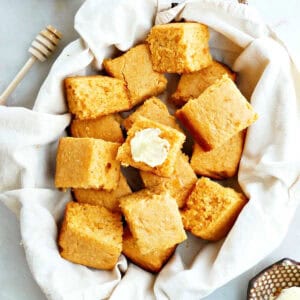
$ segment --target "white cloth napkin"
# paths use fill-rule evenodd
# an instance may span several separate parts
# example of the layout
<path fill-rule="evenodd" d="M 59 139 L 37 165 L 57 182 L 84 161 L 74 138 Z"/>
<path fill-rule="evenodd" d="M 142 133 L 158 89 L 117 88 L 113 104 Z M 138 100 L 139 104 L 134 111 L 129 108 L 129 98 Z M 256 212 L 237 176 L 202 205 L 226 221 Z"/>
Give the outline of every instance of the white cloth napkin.
<path fill-rule="evenodd" d="M 157 4 L 153 1 L 126 0 L 87 0 L 75 17 L 75 28 L 82 38 L 68 45 L 53 66 L 39 93 L 32 111 L 22 108 L 0 107 L 0 199 L 19 216 L 23 243 L 29 266 L 35 279 L 50 300 L 85 299 L 90 300 L 107 298 L 120 299 L 200 299 L 250 268 L 277 247 L 285 235 L 300 198 L 299 124 L 300 116 L 300 77 L 285 48 L 273 38 L 271 32 L 254 10 L 247 6 L 219 0 L 186 1 L 170 10 L 170 1 Z M 57 245 L 57 225 L 61 220 L 66 202 L 71 199 L 70 194 L 55 190 L 53 182 L 57 141 L 71 121 L 64 100 L 62 81 L 67 75 L 90 74 L 92 66 L 100 67 L 103 58 L 112 55 L 116 49 L 125 50 L 144 39 L 155 20 L 160 23 L 169 22 L 176 15 L 178 20 L 183 19 L 201 22 L 208 25 L 211 30 L 210 47 L 215 58 L 228 64 L 239 73 L 239 86 L 261 117 L 249 130 L 239 171 L 239 184 L 250 199 L 227 238 L 217 243 L 206 243 L 192 236 L 176 250 L 175 254 L 159 274 L 155 276 L 132 264 L 128 264 L 122 255 L 113 271 L 101 271 L 70 263 L 59 256 Z M 157 7 L 164 10 L 156 15 Z"/>

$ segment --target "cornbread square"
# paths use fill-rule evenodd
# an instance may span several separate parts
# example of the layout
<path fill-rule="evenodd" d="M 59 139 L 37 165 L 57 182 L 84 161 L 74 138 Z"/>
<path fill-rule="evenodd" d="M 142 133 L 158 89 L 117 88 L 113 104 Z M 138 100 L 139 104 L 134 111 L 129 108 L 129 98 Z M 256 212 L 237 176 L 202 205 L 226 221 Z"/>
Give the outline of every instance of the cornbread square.
<path fill-rule="evenodd" d="M 181 109 L 177 110 L 175 114 L 180 121 L 184 124 L 193 136 L 197 143 L 206 151 L 208 151 L 221 146 L 240 131 L 246 128 L 256 121 L 258 116 L 254 111 L 252 107 L 243 96 L 234 83 L 227 75 L 223 75 L 222 79 L 218 80 L 201 94 L 198 98 L 189 100 Z"/>
<path fill-rule="evenodd" d="M 117 150 L 120 144 L 105 141 L 100 139 L 84 138 L 78 138 L 66 137 L 60 139 L 57 154 L 56 163 L 55 186 L 58 188 L 67 188 L 71 187 L 76 188 L 93 188 L 97 189 L 101 188 L 107 190 L 112 190 L 116 188 L 118 184 L 120 175 L 120 164 L 116 159 Z"/>
<path fill-rule="evenodd" d="M 106 140 L 106 141 L 122 143 L 124 140 L 120 124 L 116 115 L 113 114 L 105 116 L 99 118 L 86 120 L 73 119 L 70 128 L 72 137 L 87 137 Z"/>
<path fill-rule="evenodd" d="M 207 240 L 216 241 L 222 239 L 229 232 L 241 210 L 247 202 L 246 197 L 242 194 L 237 192 L 230 188 L 226 188 L 207 178 L 203 177 L 197 181 L 194 189 L 188 199 L 186 207 L 182 214 L 182 218 L 185 229 L 191 231 L 196 236 Z"/>
<path fill-rule="evenodd" d="M 166 105 L 158 98 L 154 97 L 147 99 L 134 113 L 133 113 L 123 121 L 123 125 L 127 131 L 128 130 L 129 130 L 132 125 L 138 117 L 138 116 L 142 116 L 151 120 L 176 129 L 180 131 L 182 131 L 179 125 L 178 125 L 174 116 L 171 116 Z"/>
<path fill-rule="evenodd" d="M 243 149 L 245 133 L 245 131 L 242 131 L 235 135 L 222 146 L 207 152 L 202 149 L 198 144 L 194 144 L 193 153 L 191 159 L 191 166 L 196 174 L 206 176 L 211 178 L 220 179 L 229 178 L 234 176 L 237 172 L 239 164 Z"/>
<path fill-rule="evenodd" d="M 154 251 L 157 249 L 168 249 L 172 247 L 186 239 L 186 235 L 182 223 L 176 200 L 169 195 L 168 191 L 144 189 L 138 192 L 133 193 L 127 196 L 120 198 L 120 206 L 129 227 L 131 233 L 136 240 L 136 244 L 142 254 L 147 254 Z"/>
<path fill-rule="evenodd" d="M 106 208 L 111 211 L 116 212 L 120 211 L 119 204 L 119 198 L 126 195 L 130 194 L 132 192 L 123 174 L 121 172 L 119 182 L 117 188 L 111 192 L 103 190 L 89 189 L 75 189 L 73 190 L 75 198 L 79 203 L 88 203 L 88 204 L 104 206 Z"/>
<path fill-rule="evenodd" d="M 209 66 L 197 72 L 186 74 L 182 74 L 179 81 L 177 88 L 175 92 L 171 97 L 171 100 L 175 105 L 180 106 L 184 105 L 188 100 L 199 97 L 202 92 L 216 81 L 216 80 L 221 79 L 224 74 L 228 74 L 229 77 L 234 81 L 235 81 L 237 75 L 226 66 L 214 60 Z"/>
<path fill-rule="evenodd" d="M 139 116 L 127 133 L 127 137 L 124 143 L 120 147 L 118 151 L 117 158 L 121 163 L 122 165 L 127 166 L 129 165 L 138 169 L 151 172 L 157 175 L 167 177 L 171 176 L 174 170 L 174 166 L 178 155 L 185 139 L 185 135 L 177 130 L 140 116 Z M 163 139 L 167 140 L 170 146 L 167 156 L 165 160 L 162 164 L 155 167 L 152 167 L 147 164 L 143 162 L 137 162 L 133 159 L 131 151 L 131 141 L 135 136 L 136 133 L 147 128 L 158 128 L 161 132 L 159 136 Z"/>
<path fill-rule="evenodd" d="M 153 68 L 155 71 L 163 73 L 165 72 L 170 73 L 186 73 L 198 71 L 212 63 L 212 58 L 209 49 L 209 34 L 208 27 L 199 23 L 168 23 L 170 24 L 157 25 L 152 28 L 147 38 L 150 49 Z"/>
<path fill-rule="evenodd" d="M 130 109 L 131 103 L 127 93 L 125 82 L 122 80 L 105 76 L 98 75 L 96 76 L 85 76 L 69 77 L 64 80 L 68 105 L 71 113 L 75 115 L 79 119 L 92 119 L 113 113 Z"/>
<path fill-rule="evenodd" d="M 176 246 L 171 247 L 166 249 L 156 249 L 153 251 L 146 254 L 142 254 L 138 246 L 137 245 L 136 241 L 131 234 L 127 226 L 124 230 L 123 241 L 123 254 L 129 259 L 137 265 L 148 271 L 156 273 L 160 271 L 162 267 L 169 258 L 174 252 L 176 248 Z"/>
<path fill-rule="evenodd" d="M 150 188 L 156 186 L 163 186 L 169 191 L 171 196 L 175 199 L 179 208 L 181 208 L 185 205 L 187 197 L 193 188 L 194 185 L 197 180 L 197 178 L 193 170 L 188 161 L 189 157 L 181 153 L 180 153 L 175 163 L 175 167 L 174 172 L 170 178 L 166 178 L 158 176 L 150 172 L 140 171 L 141 177 L 146 188 Z"/>
<path fill-rule="evenodd" d="M 133 107 L 148 98 L 160 94 L 166 89 L 167 83 L 167 79 L 161 74 L 153 70 L 148 45 L 144 44 L 141 44 L 132 48 L 121 56 L 114 59 L 110 59 L 104 60 L 103 65 L 106 71 L 112 76 L 119 79 L 123 79 L 126 83 L 132 104 Z"/>
<path fill-rule="evenodd" d="M 58 243 L 60 248 L 60 253 L 62 257 L 72 262 L 99 269 L 111 269 L 115 266 L 122 251 L 122 239 L 123 229 L 121 219 L 121 215 L 117 213 L 112 213 L 103 207 L 71 202 L 67 204 L 63 222 L 59 237 Z"/>

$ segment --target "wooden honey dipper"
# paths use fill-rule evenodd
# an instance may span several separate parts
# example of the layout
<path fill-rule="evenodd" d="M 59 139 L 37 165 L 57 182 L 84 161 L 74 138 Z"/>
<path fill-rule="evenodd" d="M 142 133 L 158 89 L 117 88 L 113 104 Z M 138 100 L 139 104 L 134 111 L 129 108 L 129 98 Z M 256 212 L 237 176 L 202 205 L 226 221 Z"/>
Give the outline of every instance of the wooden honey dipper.
<path fill-rule="evenodd" d="M 8 86 L 5 91 L 1 94 L 0 99 L 0 105 L 5 105 L 6 101 L 9 96 L 28 72 L 34 63 L 38 60 L 42 62 L 46 60 L 51 54 L 55 49 L 59 42 L 62 37 L 62 35 L 57 29 L 50 25 L 49 25 L 37 35 L 35 39 L 31 44 L 30 48 L 28 50 L 31 55 L 32 55 L 27 61 L 22 68 L 18 73 L 13 80 Z"/>

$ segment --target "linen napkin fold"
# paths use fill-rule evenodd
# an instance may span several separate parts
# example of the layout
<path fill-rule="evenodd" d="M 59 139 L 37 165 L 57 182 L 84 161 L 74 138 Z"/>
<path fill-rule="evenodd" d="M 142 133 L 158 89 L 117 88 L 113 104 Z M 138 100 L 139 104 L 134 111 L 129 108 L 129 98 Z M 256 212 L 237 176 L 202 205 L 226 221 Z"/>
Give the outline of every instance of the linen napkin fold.
<path fill-rule="evenodd" d="M 275 38 L 256 12 L 248 6 L 216 0 L 185 1 L 171 9 L 171 1 L 157 5 L 156 1 L 122 0 L 87 0 L 75 16 L 75 28 L 82 38 L 67 46 L 55 63 L 41 88 L 32 111 L 22 108 L 0 107 L 0 199 L 19 216 L 23 243 L 29 266 L 35 279 L 49 299 L 117 299 L 200 299 L 256 264 L 279 245 L 285 235 L 300 198 L 299 128 L 300 112 L 300 77 L 285 48 Z M 117 265 L 112 271 L 101 271 L 70 263 L 60 257 L 57 246 L 57 227 L 62 217 L 65 205 L 71 198 L 70 194 L 57 191 L 53 183 L 57 142 L 70 121 L 63 93 L 62 80 L 67 76 L 78 74 L 87 74 L 100 68 L 103 58 L 112 55 L 118 49 L 124 51 L 144 39 L 154 22 L 163 23 L 170 22 L 173 18 L 200 22 L 208 25 L 211 31 L 210 47 L 214 57 L 230 65 L 239 75 L 238 85 L 260 116 L 259 120 L 249 128 L 238 176 L 241 187 L 250 199 L 226 239 L 216 243 L 208 243 L 189 235 L 188 241 L 179 246 L 174 255 L 159 274 L 155 276 L 126 261 L 125 257 L 121 256 Z"/>

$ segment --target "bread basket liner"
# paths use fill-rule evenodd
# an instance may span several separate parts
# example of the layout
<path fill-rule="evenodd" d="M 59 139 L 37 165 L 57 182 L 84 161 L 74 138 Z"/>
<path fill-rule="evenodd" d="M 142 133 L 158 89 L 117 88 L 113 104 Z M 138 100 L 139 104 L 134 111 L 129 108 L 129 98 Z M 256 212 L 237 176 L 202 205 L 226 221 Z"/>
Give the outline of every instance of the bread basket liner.
<path fill-rule="evenodd" d="M 75 28 L 81 37 L 67 46 L 53 65 L 40 90 L 32 110 L 18 107 L 0 107 L 0 200 L 19 216 L 22 241 L 28 263 L 33 276 L 47 297 L 54 300 L 69 299 L 170 299 L 201 299 L 256 264 L 278 246 L 285 236 L 300 198 L 299 125 L 300 101 L 299 97 L 300 75 L 284 45 L 278 41 L 270 29 L 253 9 L 244 5 L 230 2 L 213 0 L 185 1 L 172 8 L 171 1 L 164 2 L 131 0 L 88 0 L 82 5 L 75 18 Z M 70 120 L 64 97 L 63 80 L 66 76 L 90 74 L 96 71 L 101 65 L 103 58 L 113 55 L 116 49 L 123 51 L 144 40 L 153 24 L 170 22 L 174 18 L 206 23 L 211 29 L 210 47 L 214 57 L 232 67 L 239 75 L 238 85 L 243 93 L 252 103 L 260 118 L 248 131 L 238 176 L 239 184 L 250 200 L 239 216 L 228 236 L 220 242 L 207 243 L 189 235 L 189 240 L 178 247 L 175 254 L 158 275 L 153 275 L 126 261 L 122 255 L 113 271 L 101 271 L 70 263 L 60 257 L 57 245 L 57 227 L 63 215 L 65 205 L 71 198 L 70 192 L 58 192 L 54 187 L 55 158 L 58 139 L 64 135 Z"/>

